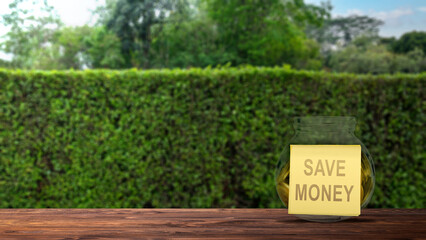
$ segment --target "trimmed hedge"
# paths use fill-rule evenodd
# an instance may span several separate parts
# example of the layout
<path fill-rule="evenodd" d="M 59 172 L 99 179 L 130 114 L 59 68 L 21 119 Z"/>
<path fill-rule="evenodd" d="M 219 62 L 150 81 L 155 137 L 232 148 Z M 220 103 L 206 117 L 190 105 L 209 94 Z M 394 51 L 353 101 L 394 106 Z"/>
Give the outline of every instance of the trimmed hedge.
<path fill-rule="evenodd" d="M 282 207 L 275 190 L 274 179 L 275 166 L 285 140 L 292 134 L 291 117 L 310 115 L 354 115 L 358 120 L 356 134 L 370 150 L 376 165 L 376 190 L 369 207 L 425 208 L 425 144 L 423 124 L 425 120 L 425 92 L 426 74 L 381 76 L 338 74 L 289 70 L 284 68 L 232 68 L 228 69 L 212 69 L 128 71 L 53 71 L 49 72 L 0 70 L 0 148 L 0 208 L 35 207 L 218 207 Z"/>

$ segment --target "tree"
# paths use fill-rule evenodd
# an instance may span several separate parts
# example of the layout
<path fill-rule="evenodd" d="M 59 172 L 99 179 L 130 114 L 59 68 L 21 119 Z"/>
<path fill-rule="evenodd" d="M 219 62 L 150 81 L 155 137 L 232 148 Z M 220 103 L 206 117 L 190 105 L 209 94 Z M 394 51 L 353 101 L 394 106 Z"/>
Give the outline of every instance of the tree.
<path fill-rule="evenodd" d="M 404 34 L 395 42 L 393 44 L 393 50 L 397 53 L 407 53 L 416 49 L 417 48 L 423 51 L 423 54 L 426 54 L 426 32 L 417 31 L 413 31 Z"/>
<path fill-rule="evenodd" d="M 0 60 L 0 68 L 10 68 L 11 67 L 11 63 L 8 61 L 1 59 Z"/>
<path fill-rule="evenodd" d="M 378 37 L 379 27 L 384 23 L 380 20 L 367 16 L 352 15 L 347 17 L 342 17 L 330 18 L 325 21 L 322 27 L 310 26 L 307 31 L 307 34 L 321 44 L 321 51 L 323 55 L 327 58 L 330 54 L 333 49 L 344 47 L 350 44 L 353 40 L 363 36 L 371 39 Z M 331 5 L 327 7 L 331 10 Z"/>
<path fill-rule="evenodd" d="M 205 16 L 199 15 L 196 18 L 180 22 L 171 21 L 165 24 L 161 28 L 157 26 L 153 28 L 154 36 L 152 46 L 152 56 L 151 66 L 155 68 L 178 68 L 198 67 L 215 66 L 219 64 L 226 64 L 230 60 L 229 55 L 225 50 L 217 45 L 218 33 L 214 26 L 213 22 Z"/>
<path fill-rule="evenodd" d="M 10 13 L 1 16 L 1 21 L 3 25 L 10 28 L 9 32 L 6 34 L 5 39 L 0 46 L 3 51 L 13 55 L 11 63 L 12 67 L 27 68 L 33 68 L 39 60 L 38 58 L 43 51 L 46 51 L 42 48 L 50 46 L 52 40 L 56 31 L 62 24 L 59 18 L 51 6 L 49 6 L 46 0 L 42 2 L 36 0 L 32 1 L 33 8 L 29 9 L 26 9 L 22 6 L 25 0 L 15 0 L 9 5 Z M 33 15 L 34 9 L 39 9 L 41 13 L 38 18 Z"/>
<path fill-rule="evenodd" d="M 157 24 L 163 24 L 172 11 L 179 9 L 186 4 L 186 0 L 118 0 L 114 6 L 111 17 L 108 21 L 107 27 L 117 34 L 121 42 L 121 49 L 125 62 L 126 67 L 137 67 L 150 68 L 150 54 L 152 39 L 152 27 Z"/>
<path fill-rule="evenodd" d="M 64 27 L 57 31 L 50 47 L 44 49 L 49 51 L 53 54 L 44 54 L 44 57 L 40 55 L 40 64 L 45 63 L 37 67 L 40 69 L 49 69 L 48 66 L 53 66 L 57 69 L 65 69 L 104 68 L 118 68 L 122 67 L 124 62 L 120 50 L 120 41 L 115 35 L 103 27 L 92 27 L 85 25 L 84 26 L 68 27 Z M 49 59 L 46 59 L 46 56 L 53 56 Z"/>
<path fill-rule="evenodd" d="M 386 45 L 389 49 L 390 50 L 392 50 L 395 43 L 397 39 L 394 37 L 380 37 L 379 40 L 380 44 L 382 44 Z"/>
<path fill-rule="evenodd" d="M 87 49 L 85 53 L 87 57 L 88 63 L 88 67 L 95 68 L 107 68 L 118 69 L 124 67 L 124 59 L 121 53 L 121 46 L 120 39 L 113 33 L 104 27 L 95 27 L 92 31 L 88 38 L 85 39 L 85 45 Z"/>
<path fill-rule="evenodd" d="M 310 57 L 311 49 L 312 44 L 306 44 L 307 39 L 305 35 L 304 30 L 307 24 L 313 24 L 320 25 L 323 19 L 328 13 L 326 9 L 312 5 L 306 4 L 301 0 L 290 1 L 270 0 L 266 5 L 264 1 L 252 0 L 231 0 L 227 1 L 217 0 L 204 0 L 208 14 L 217 26 L 218 32 L 218 48 L 224 48 L 230 58 L 232 65 L 248 64 L 259 65 L 281 65 L 285 63 L 297 65 L 299 61 Z"/>
<path fill-rule="evenodd" d="M 422 51 L 419 49 L 414 50 L 405 55 L 396 54 L 388 50 L 387 46 L 378 43 L 378 41 L 373 41 L 367 37 L 363 37 L 356 39 L 346 47 L 338 51 L 331 53 L 330 66 L 333 71 L 339 72 L 362 73 L 378 74 L 404 72 L 405 73 L 418 73 L 426 70 L 426 58 Z"/>
<path fill-rule="evenodd" d="M 93 28 L 86 25 L 84 26 L 70 27 L 66 27 L 62 28 L 58 31 L 57 38 L 54 44 L 59 46 L 60 52 L 59 61 L 65 70 L 70 68 L 77 69 L 81 69 L 88 65 L 88 61 L 85 54 L 88 49 L 86 44 L 86 40 L 93 30 Z"/>
<path fill-rule="evenodd" d="M 300 0 L 289 1 L 273 0 L 266 4 L 262 1 L 252 0 L 232 0 L 228 1 L 210 0 L 191 1 L 181 0 L 177 1 L 165 0 L 119 0 L 115 2 L 111 0 L 107 7 L 99 10 L 103 22 L 107 22 L 106 27 L 116 33 L 121 42 L 122 53 L 125 62 L 124 67 L 174 67 L 205 66 L 231 63 L 233 65 L 249 64 L 256 65 L 280 65 L 287 63 L 301 67 L 313 67 L 318 68 L 320 61 L 317 44 L 307 38 L 303 30 L 307 24 L 316 24 L 320 25 L 322 20 L 328 13 L 326 9 L 307 4 Z"/>

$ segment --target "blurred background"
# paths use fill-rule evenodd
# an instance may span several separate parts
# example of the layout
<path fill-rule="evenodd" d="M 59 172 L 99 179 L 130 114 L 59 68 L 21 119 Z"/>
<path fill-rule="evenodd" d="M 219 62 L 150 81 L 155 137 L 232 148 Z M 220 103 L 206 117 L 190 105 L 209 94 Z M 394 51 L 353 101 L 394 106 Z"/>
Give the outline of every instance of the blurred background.
<path fill-rule="evenodd" d="M 243 1 L 233 0 L 149 0 L 141 1 L 119 0 L 80 0 L 70 1 L 4 0 L 0 2 L 1 25 L 0 66 L 4 68 L 39 69 L 72 69 L 105 68 L 117 69 L 134 68 L 146 69 L 155 68 L 179 68 L 253 65 L 258 66 L 280 66 L 287 64 L 296 69 L 323 70 L 337 72 L 366 73 L 378 74 L 385 73 L 418 73 L 426 70 L 426 2 L 419 0 L 400 1 L 396 0 L 367 1 L 271 0 L 264 1 L 254 0 Z"/>
<path fill-rule="evenodd" d="M 424 129 L 426 106 L 426 2 L 419 0 L 336 0 L 330 1 L 300 0 L 0 0 L 0 208 L 145 207 L 283 207 L 276 192 L 274 174 L 277 161 L 284 144 L 293 135 L 292 116 L 356 116 L 358 123 L 355 133 L 371 152 L 376 168 L 376 188 L 369 207 L 384 208 L 425 208 L 425 186 L 426 159 Z"/>

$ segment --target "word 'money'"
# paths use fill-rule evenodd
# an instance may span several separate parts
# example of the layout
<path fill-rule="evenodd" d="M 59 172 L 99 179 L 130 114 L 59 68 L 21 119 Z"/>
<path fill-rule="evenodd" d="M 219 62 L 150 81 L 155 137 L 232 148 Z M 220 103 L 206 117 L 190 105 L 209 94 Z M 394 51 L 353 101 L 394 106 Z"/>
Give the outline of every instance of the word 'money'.
<path fill-rule="evenodd" d="M 349 186 L 340 184 L 331 185 L 327 185 L 321 184 L 322 185 L 313 184 L 309 185 L 305 184 L 296 184 L 296 200 L 307 200 L 308 197 L 312 201 L 333 201 L 337 202 L 346 201 L 350 202 L 350 197 L 354 186 L 352 185 Z M 315 162 L 310 159 L 306 159 L 304 162 L 305 169 L 303 173 L 307 176 L 330 176 L 334 175 L 340 177 L 345 177 L 344 169 L 345 171 L 345 160 L 331 160 L 333 161 L 319 159 L 319 160 Z"/>

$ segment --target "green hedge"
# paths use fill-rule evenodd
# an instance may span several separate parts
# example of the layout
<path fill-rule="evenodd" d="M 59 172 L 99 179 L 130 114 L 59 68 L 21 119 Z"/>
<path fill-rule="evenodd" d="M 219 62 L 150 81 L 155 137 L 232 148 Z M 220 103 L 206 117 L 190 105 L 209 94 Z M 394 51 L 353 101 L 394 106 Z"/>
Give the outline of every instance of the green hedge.
<path fill-rule="evenodd" d="M 53 71 L 49 72 L 0 70 L 0 148 L 0 207 L 59 207 L 63 208 L 78 207 L 282 207 L 274 186 L 274 168 L 285 141 L 292 134 L 291 117 L 311 115 L 353 115 L 359 120 L 356 134 L 370 150 L 375 161 L 377 175 L 376 188 L 370 207 L 425 208 L 425 142 L 423 125 L 425 121 L 425 92 L 426 74 L 382 76 L 336 74 L 290 70 L 283 68 L 232 68 L 228 69 L 155 70 L 145 71 Z"/>

